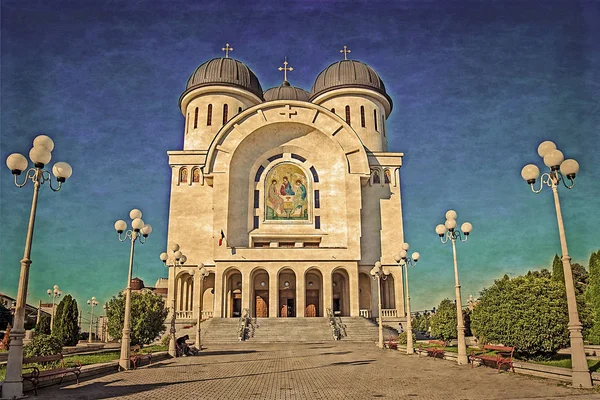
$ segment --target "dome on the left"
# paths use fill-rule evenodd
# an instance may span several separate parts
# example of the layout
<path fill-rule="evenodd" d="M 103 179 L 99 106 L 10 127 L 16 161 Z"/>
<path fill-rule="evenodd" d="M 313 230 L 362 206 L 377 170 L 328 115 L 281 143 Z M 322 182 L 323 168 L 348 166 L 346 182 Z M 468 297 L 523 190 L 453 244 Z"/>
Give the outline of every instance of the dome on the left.
<path fill-rule="evenodd" d="M 186 92 L 196 88 L 215 84 L 220 85 L 235 86 L 246 90 L 256 95 L 261 99 L 263 98 L 263 92 L 261 86 L 257 77 L 246 65 L 239 61 L 231 58 L 214 58 L 204 63 L 198 67 L 190 77 L 186 85 Z"/>

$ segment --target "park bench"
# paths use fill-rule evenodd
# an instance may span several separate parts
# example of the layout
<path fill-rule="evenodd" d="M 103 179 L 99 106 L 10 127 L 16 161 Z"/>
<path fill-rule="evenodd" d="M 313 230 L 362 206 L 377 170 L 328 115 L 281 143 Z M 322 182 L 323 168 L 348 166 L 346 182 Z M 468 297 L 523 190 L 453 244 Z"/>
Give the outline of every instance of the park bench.
<path fill-rule="evenodd" d="M 393 338 L 391 337 L 384 341 L 384 348 L 393 349 L 397 350 L 398 346 L 397 338 Z"/>
<path fill-rule="evenodd" d="M 487 362 L 495 365 L 500 373 L 501 366 L 505 365 L 514 372 L 513 359 L 514 347 L 491 345 L 484 345 L 484 348 L 478 352 L 472 350 L 470 357 L 471 367 L 473 367 L 473 361 L 479 361 L 480 364 L 485 364 Z"/>
<path fill-rule="evenodd" d="M 141 353 L 141 349 L 139 345 L 135 345 L 130 347 L 130 361 L 133 365 L 133 369 L 136 369 L 139 363 L 143 362 L 147 360 L 149 364 L 151 364 L 152 358 L 152 353 L 151 349 L 148 353 Z"/>
<path fill-rule="evenodd" d="M 447 341 L 437 340 L 429 340 L 427 346 L 425 346 L 420 342 L 419 347 L 420 352 L 426 351 L 428 355 L 435 358 L 439 356 L 444 357 L 445 352 L 445 348 L 447 345 Z"/>
<path fill-rule="evenodd" d="M 37 390 L 39 383 L 45 380 L 49 380 L 55 377 L 60 377 L 60 384 L 65 375 L 70 374 L 74 374 L 76 378 L 77 384 L 79 384 L 79 377 L 82 365 L 79 361 L 75 361 L 73 365 L 67 365 L 64 360 L 62 353 L 54 355 L 23 358 L 23 371 L 32 370 L 28 372 L 24 372 L 22 376 L 24 380 L 30 381 L 33 385 L 36 397 L 38 395 Z M 50 363 L 57 363 L 52 369 L 46 370 L 41 370 L 36 366 L 28 366 L 25 364 L 47 364 Z M 60 365 L 58 365 L 57 361 L 60 361 Z"/>

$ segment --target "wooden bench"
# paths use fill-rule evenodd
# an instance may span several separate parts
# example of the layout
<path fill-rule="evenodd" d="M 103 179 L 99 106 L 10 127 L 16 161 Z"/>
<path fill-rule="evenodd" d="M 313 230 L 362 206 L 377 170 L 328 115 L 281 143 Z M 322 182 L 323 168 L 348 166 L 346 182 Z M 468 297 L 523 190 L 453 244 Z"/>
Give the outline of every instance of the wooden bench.
<path fill-rule="evenodd" d="M 143 362 L 147 360 L 150 365 L 151 363 L 152 357 L 152 353 L 151 349 L 148 353 L 141 353 L 141 349 L 139 345 L 135 345 L 130 347 L 130 361 L 133 366 L 133 369 L 137 369 L 138 363 Z"/>
<path fill-rule="evenodd" d="M 79 361 L 74 361 L 73 366 L 68 366 L 65 362 L 61 353 L 55 355 L 32 357 L 23 359 L 23 370 L 32 370 L 29 372 L 24 372 L 22 375 L 23 380 L 28 380 L 33 384 L 36 397 L 38 395 L 37 390 L 40 381 L 48 380 L 54 377 L 60 377 L 60 384 L 66 374 L 74 374 L 76 378 L 77 384 L 79 384 L 79 377 L 82 365 Z M 47 370 L 41 370 L 36 366 L 28 366 L 25 364 L 40 364 L 55 363 L 60 361 L 60 366 L 55 366 L 51 369 Z"/>
<path fill-rule="evenodd" d="M 447 341 L 437 340 L 429 340 L 427 346 L 425 346 L 420 342 L 419 347 L 420 352 L 426 351 L 429 356 L 435 357 L 442 356 L 439 358 L 443 358 L 445 353 L 445 348 L 447 345 Z"/>
<path fill-rule="evenodd" d="M 478 352 L 472 350 L 470 357 L 471 367 L 473 367 L 473 362 L 478 360 L 481 365 L 488 362 L 496 365 L 499 373 L 502 365 L 505 365 L 514 372 L 513 359 L 514 347 L 506 346 L 488 345 L 484 345 L 484 348 Z"/>
<path fill-rule="evenodd" d="M 393 349 L 397 350 L 398 348 L 398 343 L 397 338 L 391 338 L 391 337 L 384 341 L 384 348 Z"/>

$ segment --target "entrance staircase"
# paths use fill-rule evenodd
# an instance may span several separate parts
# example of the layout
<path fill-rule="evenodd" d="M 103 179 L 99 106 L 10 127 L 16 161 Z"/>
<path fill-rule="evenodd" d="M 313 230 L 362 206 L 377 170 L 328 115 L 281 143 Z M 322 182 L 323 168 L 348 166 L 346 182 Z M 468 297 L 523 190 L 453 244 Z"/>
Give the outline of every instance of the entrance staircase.
<path fill-rule="evenodd" d="M 378 342 L 378 325 L 371 320 L 361 317 L 338 317 L 345 331 L 345 336 L 342 337 L 342 341 L 357 342 Z M 397 330 L 386 326 L 385 326 L 383 328 L 383 334 L 384 340 L 389 337 L 397 338 L 398 334 Z"/>
<path fill-rule="evenodd" d="M 254 336 L 247 339 L 253 343 L 281 343 L 286 342 L 290 343 L 307 342 L 326 342 L 334 340 L 328 318 L 318 317 L 311 318 L 260 318 L 256 320 Z"/>

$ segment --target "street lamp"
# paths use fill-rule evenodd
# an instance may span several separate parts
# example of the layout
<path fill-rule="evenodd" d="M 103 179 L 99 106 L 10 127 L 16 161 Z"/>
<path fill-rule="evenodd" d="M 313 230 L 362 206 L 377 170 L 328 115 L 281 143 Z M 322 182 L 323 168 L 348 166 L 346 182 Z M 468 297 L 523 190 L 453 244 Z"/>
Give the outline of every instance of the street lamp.
<path fill-rule="evenodd" d="M 24 325 L 26 309 L 26 301 L 30 266 L 32 262 L 30 258 L 38 198 L 40 186 L 47 182 L 53 191 L 59 191 L 63 183 L 72 175 L 72 169 L 70 165 L 64 162 L 56 162 L 52 169 L 52 173 L 57 179 L 58 184 L 56 188 L 52 185 L 52 174 L 43 167 L 51 161 L 51 153 L 54 148 L 54 142 L 47 135 L 39 135 L 34 139 L 32 148 L 29 153 L 29 157 L 35 166 L 28 169 L 28 161 L 24 156 L 18 153 L 10 154 L 5 161 L 14 176 L 14 182 L 17 187 L 23 187 L 30 179 L 33 184 L 33 195 L 23 258 L 20 262 L 21 266 L 14 323 L 15 325 L 10 333 L 11 344 L 8 357 L 6 373 L 2 391 L 4 398 L 18 398 L 23 397 L 22 370 L 23 348 L 23 339 L 25 335 Z M 24 182 L 20 184 L 16 177 L 26 170 Z"/>
<path fill-rule="evenodd" d="M 203 297 L 203 283 L 206 277 L 208 277 L 209 273 L 202 263 L 199 266 L 199 272 L 198 270 L 199 276 L 200 285 L 199 292 L 199 300 L 197 322 L 197 336 L 196 345 L 199 351 L 203 350 L 202 349 L 201 336 L 202 309 Z M 191 271 L 194 272 L 196 271 Z"/>
<path fill-rule="evenodd" d="M 468 359 L 466 351 L 465 330 L 464 321 L 462 312 L 461 291 L 461 287 L 459 281 L 456 250 L 456 239 L 460 239 L 462 242 L 466 242 L 473 226 L 468 222 L 463 223 L 460 231 L 456 228 L 457 224 L 456 219 L 458 214 L 453 210 L 448 210 L 445 215 L 446 219 L 445 224 L 440 224 L 436 226 L 435 231 L 439 236 L 442 243 L 446 243 L 451 239 L 453 251 L 454 267 L 456 295 L 457 319 L 458 347 L 458 364 L 468 364 Z M 464 240 L 461 235 L 461 230 L 464 236 Z"/>
<path fill-rule="evenodd" d="M 406 286 L 406 296 L 407 318 L 407 354 L 414 354 L 414 347 L 412 335 L 412 320 L 410 306 L 410 301 L 408 277 L 408 266 L 415 266 L 421 255 L 417 252 L 413 252 L 412 257 L 408 257 L 407 251 L 410 247 L 408 243 L 403 243 L 401 246 L 401 250 L 399 254 L 395 256 L 395 260 L 398 265 L 403 267 L 403 274 L 405 278 Z"/>
<path fill-rule="evenodd" d="M 62 291 L 60 290 L 58 285 L 54 285 L 52 289 L 48 289 L 47 292 L 48 296 L 52 297 L 52 311 L 50 325 L 51 334 L 52 333 L 54 320 L 55 312 L 55 300 L 56 298 L 61 296 L 62 295 Z"/>
<path fill-rule="evenodd" d="M 92 342 L 92 323 L 94 314 L 94 307 L 99 304 L 94 296 L 93 298 L 92 296 L 91 300 L 87 300 L 87 304 L 91 306 L 90 329 L 89 327 L 88 343 L 91 344 Z"/>
<path fill-rule="evenodd" d="M 108 343 L 108 326 L 107 328 L 108 320 L 108 312 L 109 308 L 108 304 L 104 304 L 103 307 L 104 313 L 105 315 L 103 319 L 103 327 L 102 325 L 103 339 L 104 343 Z"/>
<path fill-rule="evenodd" d="M 390 272 L 387 267 L 382 268 L 381 262 L 377 261 L 374 267 L 369 271 L 374 280 L 377 280 L 378 294 L 378 317 L 379 322 L 378 329 L 378 347 L 383 350 L 383 336 L 382 313 L 381 290 L 381 280 L 386 280 Z"/>
<path fill-rule="evenodd" d="M 180 250 L 180 246 L 176 243 L 171 244 L 171 256 L 166 252 L 160 253 L 160 258 L 163 262 L 166 267 L 171 267 L 175 268 L 179 266 L 183 266 L 187 260 L 187 258 Z M 168 352 L 171 357 L 176 357 L 176 348 L 175 344 L 176 338 L 176 330 L 175 325 L 176 319 L 175 302 L 175 298 L 173 295 L 172 304 L 171 324 L 170 331 L 170 336 L 169 347 Z M 176 274 L 176 269 L 174 269 L 174 279 Z"/>
<path fill-rule="evenodd" d="M 591 377 L 587 363 L 584 347 L 581 324 L 578 313 L 570 260 L 568 253 L 567 243 L 558 193 L 558 188 L 560 181 L 568 189 L 573 188 L 575 178 L 579 170 L 579 163 L 573 159 L 564 160 L 563 153 L 557 149 L 555 144 L 550 141 L 543 141 L 538 148 L 538 153 L 543 159 L 545 165 L 550 168 L 550 172 L 542 173 L 539 189 L 535 190 L 534 185 L 540 174 L 539 168 L 533 164 L 526 165 L 521 172 L 521 176 L 530 186 L 534 193 L 540 193 L 544 184 L 551 188 L 553 193 L 562 253 L 562 259 L 569 317 L 568 327 L 570 334 L 571 357 L 572 363 L 572 386 L 588 388 L 592 387 Z"/>
<path fill-rule="evenodd" d="M 119 220 L 113 225 L 118 234 L 119 241 L 123 242 L 130 238 L 131 242 L 128 275 L 126 290 L 126 296 L 124 322 L 121 344 L 121 350 L 119 363 L 120 369 L 129 370 L 130 339 L 131 289 L 131 282 L 135 243 L 138 239 L 141 244 L 145 243 L 149 234 L 152 232 L 152 228 L 149 224 L 145 224 L 142 218 L 142 212 L 137 209 L 132 209 L 129 215 L 132 221 L 131 223 L 132 229 L 127 230 L 128 226 L 124 220 Z M 120 235 L 125 232 L 123 236 Z"/>

